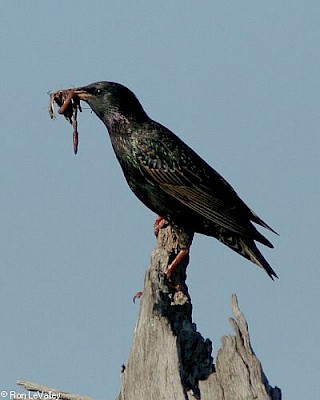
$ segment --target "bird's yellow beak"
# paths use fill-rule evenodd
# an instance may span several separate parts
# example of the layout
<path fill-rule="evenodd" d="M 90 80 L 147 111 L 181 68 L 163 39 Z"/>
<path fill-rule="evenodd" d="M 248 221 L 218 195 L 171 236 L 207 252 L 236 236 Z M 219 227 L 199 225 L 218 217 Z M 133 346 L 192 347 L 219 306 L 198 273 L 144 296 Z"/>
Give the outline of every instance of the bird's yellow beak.
<path fill-rule="evenodd" d="M 74 93 L 74 94 L 78 96 L 80 100 L 87 101 L 93 97 L 92 94 L 91 94 L 82 88 L 75 88 L 77 89 L 72 89 Z"/>

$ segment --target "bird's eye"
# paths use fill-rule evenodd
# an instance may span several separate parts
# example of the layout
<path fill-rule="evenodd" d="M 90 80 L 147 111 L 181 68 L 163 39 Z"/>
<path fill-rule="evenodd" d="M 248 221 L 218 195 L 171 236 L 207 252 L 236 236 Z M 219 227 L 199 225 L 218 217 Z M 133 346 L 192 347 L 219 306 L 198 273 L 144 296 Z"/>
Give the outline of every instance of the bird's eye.
<path fill-rule="evenodd" d="M 95 94 L 97 95 L 101 95 L 102 93 L 102 89 L 96 89 Z"/>

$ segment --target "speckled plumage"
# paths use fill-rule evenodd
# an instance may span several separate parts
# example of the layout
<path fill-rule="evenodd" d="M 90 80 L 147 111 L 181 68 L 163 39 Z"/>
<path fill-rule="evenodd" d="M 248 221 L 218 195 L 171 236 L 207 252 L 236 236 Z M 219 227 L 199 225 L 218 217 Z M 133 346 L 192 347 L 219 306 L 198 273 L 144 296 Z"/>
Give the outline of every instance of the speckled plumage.
<path fill-rule="evenodd" d="M 130 188 L 145 205 L 171 223 L 195 232 L 215 237 L 230 248 L 264 269 L 272 279 L 277 276 L 256 246 L 254 240 L 270 247 L 274 246 L 254 227 L 252 221 L 274 232 L 269 226 L 250 210 L 224 178 L 211 167 L 178 137 L 162 125 L 150 119 L 133 93 L 122 85 L 110 82 L 98 82 L 75 90 L 80 99 L 86 101 L 99 118 L 103 121 L 108 130 L 114 150 Z"/>

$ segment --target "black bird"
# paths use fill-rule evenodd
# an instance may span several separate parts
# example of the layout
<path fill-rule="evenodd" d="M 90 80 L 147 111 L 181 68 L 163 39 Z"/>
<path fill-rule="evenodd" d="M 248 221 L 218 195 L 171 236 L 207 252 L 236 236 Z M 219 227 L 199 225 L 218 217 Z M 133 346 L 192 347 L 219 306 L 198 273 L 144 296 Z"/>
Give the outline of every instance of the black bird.
<path fill-rule="evenodd" d="M 255 245 L 255 240 L 271 248 L 274 246 L 254 227 L 253 222 L 276 233 L 245 204 L 226 180 L 171 131 L 148 116 L 132 91 L 118 83 L 103 81 L 72 90 L 77 97 L 87 102 L 93 111 L 107 127 L 113 148 L 130 188 L 145 205 L 168 222 L 191 231 L 215 237 L 230 248 L 264 269 L 272 279 L 278 276 Z"/>

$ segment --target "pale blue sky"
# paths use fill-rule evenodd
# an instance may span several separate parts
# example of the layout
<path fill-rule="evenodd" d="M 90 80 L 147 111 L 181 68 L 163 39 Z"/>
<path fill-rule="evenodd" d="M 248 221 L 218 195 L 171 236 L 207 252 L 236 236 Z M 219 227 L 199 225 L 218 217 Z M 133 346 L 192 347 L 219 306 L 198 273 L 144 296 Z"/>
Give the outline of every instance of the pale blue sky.
<path fill-rule="evenodd" d="M 0 316 L 1 359 L 0 364 L 0 390 L 20 390 L 15 384 L 16 379 L 27 379 L 101 399 L 114 399 L 119 391 L 121 364 L 126 363 L 139 306 L 131 304 L 132 295 L 142 288 L 145 270 L 155 243 L 152 227 L 155 216 L 135 199 L 127 187 L 113 153 L 104 126 L 87 108 L 79 117 L 80 150 L 75 157 L 72 151 L 72 129 L 62 117 L 52 123 L 47 114 L 47 91 L 104 80 L 121 82 L 133 89 L 150 116 L 171 129 L 190 145 L 231 183 L 246 203 L 282 236 L 265 233 L 275 246 L 275 250 L 263 249 L 264 254 L 281 279 L 273 283 L 265 273 L 211 238 L 197 236 L 192 246 L 188 282 L 194 305 L 194 319 L 200 332 L 213 340 L 215 356 L 222 335 L 229 333 L 230 295 L 236 291 L 242 309 L 248 320 L 253 345 L 271 385 L 280 386 L 286 399 L 316 399 L 320 391 L 319 366 L 319 208 L 320 200 L 319 177 L 320 119 L 319 77 L 320 3 L 316 1 L 206 1 L 199 3 L 188 1 L 163 2 L 111 0 L 90 2 L 11 1 L 2 3 L 0 31 L 1 55 L 1 126 L 0 263 L 1 267 Z"/>

